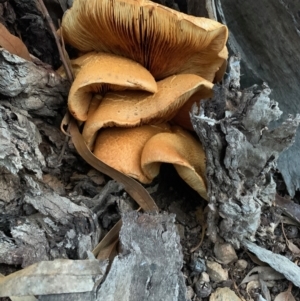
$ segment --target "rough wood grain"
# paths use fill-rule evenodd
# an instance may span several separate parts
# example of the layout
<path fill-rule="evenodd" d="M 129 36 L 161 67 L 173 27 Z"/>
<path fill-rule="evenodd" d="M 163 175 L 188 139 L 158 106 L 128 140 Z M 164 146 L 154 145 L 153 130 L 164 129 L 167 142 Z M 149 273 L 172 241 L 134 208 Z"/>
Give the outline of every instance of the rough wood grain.
<path fill-rule="evenodd" d="M 283 113 L 280 121 L 275 122 L 272 126 L 277 125 L 287 118 L 289 114 L 300 113 L 300 70 L 297 62 L 300 62 L 300 55 L 299 51 L 300 45 L 300 3 L 292 0 L 277 0 L 273 1 L 263 0 L 258 4 L 253 1 L 244 1 L 216 0 L 217 6 L 220 17 L 220 21 L 229 27 L 230 34 L 228 44 L 230 49 L 235 53 L 240 53 L 242 60 L 242 83 L 245 87 L 260 83 L 263 81 L 267 82 L 272 89 L 272 97 L 278 102 Z M 300 130 L 298 130 L 295 144 L 280 155 L 278 162 L 278 167 L 284 178 L 290 195 L 294 196 L 296 190 L 300 188 Z"/>
<path fill-rule="evenodd" d="M 61 109 L 66 102 L 69 87 L 69 83 L 56 74 L 50 66 L 35 59 L 36 63 L 27 61 L 4 50 L 0 50 L 0 76 L 1 80 L 0 85 L 0 94 L 9 99 L 11 104 L 16 107 L 24 110 L 33 115 L 41 117 L 45 116 L 54 117 L 58 115 L 62 115 Z"/>
<path fill-rule="evenodd" d="M 12 105 L 19 97 L 25 97 L 39 87 L 44 87 L 43 92 L 39 91 L 39 98 L 45 101 L 48 93 L 60 94 L 61 80 L 57 77 L 51 88 L 46 81 L 40 80 L 41 76 L 47 76 L 48 72 L 53 72 L 11 55 L 2 51 L 3 57 L 9 58 L 9 65 L 6 59 L 0 63 L 0 69 L 9 72 L 3 81 L 12 80 L 19 82 L 19 89 L 11 85 L 1 87 L 9 94 L 18 91 L 12 101 L 0 101 L 0 240 L 0 262 L 5 264 L 26 266 L 39 261 L 60 258 L 85 258 L 87 250 L 92 250 L 98 242 L 101 232 L 98 222 L 97 214 L 93 212 L 93 204 L 90 209 L 84 206 L 73 203 L 70 198 L 64 197 L 65 191 L 58 182 L 55 183 L 55 175 L 59 164 L 58 157 L 65 139 L 57 127 L 50 126 L 31 118 L 27 111 L 17 108 Z M 67 148 L 68 154 L 64 157 L 71 165 L 76 159 Z M 44 107 L 52 114 L 56 112 L 45 103 Z M 81 192 L 78 196 L 80 201 L 85 202 Z M 35 87 L 30 87 L 32 79 L 36 83 Z M 48 137 L 42 137 L 41 132 Z M 54 183 L 48 183 L 50 178 Z M 100 192 L 95 190 L 94 195 Z M 64 96 L 60 95 L 62 101 Z M 34 112 L 42 112 L 38 110 Z"/>
<path fill-rule="evenodd" d="M 300 122 L 300 116 L 290 117 L 279 127 L 272 130 L 268 129 L 269 123 L 279 118 L 282 112 L 279 110 L 278 103 L 268 98 L 272 90 L 264 83 L 261 88 L 254 86 L 240 91 L 239 78 L 239 58 L 233 57 L 229 61 L 230 70 L 228 78 L 224 86 L 216 85 L 214 89 L 214 97 L 209 101 L 201 101 L 200 112 L 196 112 L 196 107 L 192 116 L 192 123 L 206 151 L 207 165 L 208 195 L 210 199 L 209 207 L 208 232 L 211 239 L 215 242 L 219 235 L 227 241 L 232 243 L 235 247 L 239 247 L 241 241 L 245 238 L 252 240 L 260 224 L 261 206 L 266 205 L 270 206 L 275 197 L 275 184 L 272 177 L 272 171 L 275 167 L 279 154 L 286 149 L 294 142 L 296 131 Z"/>
<path fill-rule="evenodd" d="M 135 212 L 131 212 L 123 216 L 123 225 L 120 234 L 120 238 L 122 253 L 114 259 L 110 271 L 101 287 L 97 296 L 97 300 L 104 300 L 111 301 L 113 300 L 132 301 L 148 300 L 185 301 L 185 288 L 183 276 L 181 270 L 183 262 L 179 237 L 175 224 L 175 216 L 163 214 L 158 215 L 140 214 Z"/>

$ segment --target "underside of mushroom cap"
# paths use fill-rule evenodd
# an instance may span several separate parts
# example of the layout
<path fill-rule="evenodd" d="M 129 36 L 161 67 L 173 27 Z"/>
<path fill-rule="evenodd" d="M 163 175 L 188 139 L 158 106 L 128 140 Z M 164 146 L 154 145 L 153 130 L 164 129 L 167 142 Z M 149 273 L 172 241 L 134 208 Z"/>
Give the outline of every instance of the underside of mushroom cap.
<path fill-rule="evenodd" d="M 141 65 L 129 59 L 111 54 L 102 53 L 98 53 L 91 56 L 78 73 L 72 85 L 69 93 L 68 102 L 69 111 L 77 120 L 84 121 L 87 119 L 89 107 L 94 93 L 103 93 L 109 90 L 116 90 L 135 89 L 147 91 L 153 93 L 157 92 L 157 85 L 152 75 Z"/>
<path fill-rule="evenodd" d="M 103 162 L 121 172 L 144 183 L 150 183 L 153 178 L 148 178 L 142 170 L 141 167 L 141 157 L 144 146 L 149 139 L 160 132 L 170 131 L 169 125 L 165 124 L 160 125 L 149 125 L 133 128 L 107 128 L 100 131 L 95 142 L 94 155 Z"/>
<path fill-rule="evenodd" d="M 157 176 L 159 172 L 162 163 L 169 163 L 173 164 L 179 175 L 186 183 L 200 194 L 203 198 L 207 200 L 206 178 L 205 174 L 206 170 L 205 161 L 205 154 L 200 142 L 195 139 L 191 134 L 178 127 L 171 127 L 172 133 L 167 132 L 158 134 L 148 140 L 143 149 L 141 161 L 142 170 L 148 178 L 153 178 Z"/>
<path fill-rule="evenodd" d="M 212 84 L 199 76 L 192 74 L 180 74 L 176 76 L 172 76 L 157 82 L 158 91 L 154 94 L 137 91 L 129 91 L 111 92 L 107 93 L 94 113 L 86 121 L 83 131 L 83 138 L 90 149 L 92 149 L 98 130 L 104 127 L 110 127 L 114 126 L 121 127 L 133 127 L 145 124 L 159 124 L 171 120 L 177 113 L 184 104 L 191 96 L 199 91 L 204 90 L 205 92 L 211 88 Z"/>
<path fill-rule="evenodd" d="M 86 52 L 96 50 L 123 56 L 138 62 L 149 70 L 157 80 L 179 73 L 194 73 L 212 82 L 216 74 L 227 58 L 226 42 L 228 35 L 227 27 L 215 21 L 209 19 L 190 16 L 176 11 L 150 1 L 142 0 L 74 0 L 72 8 L 65 13 L 62 23 L 61 32 L 65 41 L 81 51 Z"/>

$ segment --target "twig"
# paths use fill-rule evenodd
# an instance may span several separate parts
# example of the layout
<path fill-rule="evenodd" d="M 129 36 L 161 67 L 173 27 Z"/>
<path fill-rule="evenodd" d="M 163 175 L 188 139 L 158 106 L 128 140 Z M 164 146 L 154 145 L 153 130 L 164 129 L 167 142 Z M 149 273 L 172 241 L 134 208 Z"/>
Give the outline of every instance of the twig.
<path fill-rule="evenodd" d="M 65 58 L 62 47 L 61 47 L 58 35 L 57 35 L 55 27 L 53 22 L 45 5 L 43 1 L 44 0 L 38 0 L 39 4 L 40 4 L 41 10 L 44 16 L 47 21 L 50 28 L 54 37 L 57 47 L 59 52 L 60 58 L 64 67 L 68 78 L 70 82 L 73 82 L 74 79 L 73 78 L 72 73 L 65 59 Z"/>
<path fill-rule="evenodd" d="M 40 4 L 41 10 L 44 16 L 47 21 L 50 28 L 54 37 L 57 47 L 59 52 L 60 58 L 64 67 L 68 80 L 72 83 L 74 79 L 73 74 L 65 58 L 64 52 L 62 47 L 60 43 L 60 40 L 58 36 L 53 22 L 45 5 L 43 1 L 44 0 L 38 0 L 39 4 Z M 60 165 L 61 161 L 62 161 L 67 144 L 69 140 L 69 136 L 66 136 L 62 149 L 59 156 L 58 157 L 58 165 Z M 69 129 L 65 130 L 68 131 L 68 130 Z"/>
<path fill-rule="evenodd" d="M 207 230 L 207 225 L 202 225 L 201 228 L 201 239 L 199 243 L 189 251 L 192 253 L 194 253 L 202 244 L 205 236 L 206 228 Z"/>

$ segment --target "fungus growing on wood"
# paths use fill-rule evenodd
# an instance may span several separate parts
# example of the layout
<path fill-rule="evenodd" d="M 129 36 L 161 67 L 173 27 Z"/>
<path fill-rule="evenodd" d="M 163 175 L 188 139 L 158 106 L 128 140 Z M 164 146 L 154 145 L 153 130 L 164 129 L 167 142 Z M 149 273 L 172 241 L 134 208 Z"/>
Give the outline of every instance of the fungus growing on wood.
<path fill-rule="evenodd" d="M 86 53 L 74 59 L 71 59 L 70 62 L 70 68 L 73 70 L 71 70 L 75 78 L 83 66 L 87 64 L 97 53 L 98 52 L 92 51 L 92 52 Z M 61 77 L 66 78 L 68 78 L 67 77 L 64 66 L 63 65 L 56 70 L 56 71 Z"/>
<path fill-rule="evenodd" d="M 200 97 L 199 91 L 205 96 L 210 93 L 212 84 L 206 80 L 194 74 L 181 74 L 169 77 L 161 81 L 157 82 L 157 92 L 153 94 L 139 91 L 131 91 L 109 92 L 105 95 L 94 113 L 90 115 L 85 124 L 83 132 L 83 138 L 91 150 L 98 130 L 104 127 L 130 127 L 139 126 L 145 124 L 159 124 L 171 120 L 181 109 L 185 102 L 189 100 L 191 96 L 197 93 L 197 97 Z"/>
<path fill-rule="evenodd" d="M 170 131 L 170 126 L 166 124 L 162 124 L 158 125 L 145 125 L 140 127 L 130 128 L 109 128 L 101 130 L 98 135 L 95 144 L 94 150 L 93 154 L 105 163 L 123 173 L 138 180 L 143 183 L 150 183 L 153 179 L 153 177 L 149 178 L 143 171 L 141 165 L 141 158 L 143 149 L 148 140 L 158 133 Z"/>
<path fill-rule="evenodd" d="M 72 8 L 68 10 L 64 16 L 60 32 L 66 42 L 83 52 L 100 51 L 111 53 L 129 58 L 139 63 L 149 70 L 156 80 L 160 80 L 172 75 L 181 73 L 196 74 L 212 82 L 215 78 L 217 72 L 223 66 L 227 56 L 226 42 L 228 34 L 227 27 L 213 20 L 191 16 L 176 11 L 150 1 L 142 0 L 74 0 Z"/>
<path fill-rule="evenodd" d="M 147 91 L 153 93 L 157 92 L 157 85 L 152 75 L 143 67 L 139 64 L 129 59 L 111 54 L 102 53 L 93 54 L 91 56 L 78 73 L 72 85 L 69 93 L 68 102 L 69 109 L 71 113 L 77 120 L 84 121 L 87 119 L 89 107 L 94 93 L 104 93 L 108 90 L 114 90 L 137 89 Z"/>
<path fill-rule="evenodd" d="M 160 167 L 162 163 L 168 163 L 173 164 L 179 175 L 186 183 L 200 194 L 203 198 L 207 199 L 205 177 L 205 154 L 200 143 L 190 134 L 179 127 L 171 127 L 166 124 L 156 125 L 145 125 L 140 127 L 130 128 L 107 128 L 99 132 L 95 144 L 94 155 L 107 164 L 125 174 L 138 180 L 143 183 L 150 183 L 159 173 Z"/>
<path fill-rule="evenodd" d="M 171 127 L 171 133 L 166 132 L 158 134 L 148 140 L 143 149 L 141 160 L 142 169 L 147 177 L 152 179 L 158 175 L 161 163 L 169 163 L 173 164 L 181 178 L 191 187 L 200 194 L 203 198 L 207 200 L 205 177 L 206 168 L 205 159 L 205 154 L 200 142 L 195 139 L 191 134 L 179 127 Z"/>
<path fill-rule="evenodd" d="M 227 51 L 226 44 L 228 33 L 227 27 L 213 20 L 186 15 L 147 0 L 74 0 L 72 8 L 65 14 L 60 31 L 65 41 L 86 54 L 72 62 L 76 78 L 71 88 L 68 102 L 70 111 L 76 119 L 85 122 L 82 134 L 86 143 L 98 158 L 114 168 L 144 183 L 149 183 L 158 174 L 161 163 L 172 163 L 182 178 L 203 197 L 207 199 L 205 177 L 205 155 L 200 143 L 186 131 L 176 126 L 171 128 L 166 122 L 179 125 L 186 129 L 193 129 L 190 121 L 189 112 L 194 102 L 211 97 L 213 82 L 221 79 L 226 67 Z"/>

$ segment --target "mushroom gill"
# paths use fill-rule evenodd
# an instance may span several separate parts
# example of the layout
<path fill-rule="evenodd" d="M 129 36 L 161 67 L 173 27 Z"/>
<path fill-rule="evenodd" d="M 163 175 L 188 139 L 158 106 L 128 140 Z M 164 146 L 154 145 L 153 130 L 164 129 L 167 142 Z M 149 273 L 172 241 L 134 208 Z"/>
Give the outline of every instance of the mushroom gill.
<path fill-rule="evenodd" d="M 191 16 L 184 14 L 147 0 L 74 0 L 72 8 L 65 13 L 60 31 L 66 42 L 83 52 L 87 52 L 95 50 L 111 53 L 129 58 L 139 63 L 149 70 L 156 80 L 160 80 L 172 75 L 180 73 L 196 74 L 212 82 L 227 58 L 226 44 L 228 33 L 227 27 L 213 20 Z"/>
<path fill-rule="evenodd" d="M 147 91 L 153 93 L 157 92 L 157 85 L 152 75 L 141 65 L 129 59 L 111 54 L 101 53 L 96 53 L 89 57 L 87 62 L 82 66 L 75 79 L 71 87 L 68 98 L 68 105 L 70 113 L 78 120 L 83 121 L 87 120 L 89 107 L 94 93 L 103 93 L 109 90 L 116 90 L 135 89 Z"/>
<path fill-rule="evenodd" d="M 145 124 L 159 124 L 171 120 L 178 112 L 185 103 L 195 92 L 200 98 L 198 91 L 202 91 L 206 95 L 210 93 L 212 84 L 206 80 L 194 74 L 180 74 L 175 76 L 171 76 L 161 81 L 157 82 L 158 91 L 154 94 L 138 91 L 129 91 L 109 92 L 105 95 L 94 113 L 90 115 L 85 124 L 83 131 L 83 137 L 89 148 L 92 149 L 98 130 L 104 127 L 133 127 Z"/>

